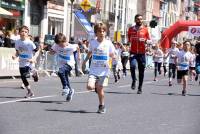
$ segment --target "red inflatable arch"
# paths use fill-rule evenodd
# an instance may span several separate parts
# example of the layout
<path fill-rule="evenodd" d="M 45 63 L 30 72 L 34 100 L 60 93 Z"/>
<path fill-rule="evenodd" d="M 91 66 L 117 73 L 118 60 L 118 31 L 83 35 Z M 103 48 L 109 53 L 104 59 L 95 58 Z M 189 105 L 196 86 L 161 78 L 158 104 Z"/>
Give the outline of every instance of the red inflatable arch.
<path fill-rule="evenodd" d="M 200 26 L 200 21 L 191 21 L 182 20 L 178 21 L 171 26 L 162 33 L 161 42 L 160 41 L 161 45 L 161 46 L 164 50 L 165 49 L 170 47 L 171 40 L 178 34 L 182 31 L 188 31 L 188 27 L 191 26 Z"/>

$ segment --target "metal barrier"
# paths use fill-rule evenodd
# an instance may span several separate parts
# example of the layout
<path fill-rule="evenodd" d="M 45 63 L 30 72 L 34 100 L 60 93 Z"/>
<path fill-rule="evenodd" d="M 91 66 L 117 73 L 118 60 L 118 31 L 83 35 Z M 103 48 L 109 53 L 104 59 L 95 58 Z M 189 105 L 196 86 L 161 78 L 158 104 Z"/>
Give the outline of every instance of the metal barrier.
<path fill-rule="evenodd" d="M 14 60 L 12 59 L 12 55 L 14 55 L 16 51 L 14 48 L 6 48 L 0 47 L 0 77 L 11 76 L 20 76 L 19 69 L 19 65 L 18 60 Z M 56 55 L 52 55 L 48 52 L 50 51 L 41 51 L 36 63 L 35 67 L 38 71 L 40 76 L 45 76 L 43 75 L 51 76 L 52 72 L 54 75 L 58 70 L 59 69 L 57 65 L 57 57 Z M 81 60 L 76 64 L 78 64 L 78 68 L 79 72 L 82 72 L 81 65 L 83 61 L 86 56 L 86 54 L 84 53 L 81 54 Z M 86 71 L 89 71 L 89 63 L 87 63 L 86 66 Z M 127 64 L 127 69 L 129 69 L 129 61 Z M 73 68 L 72 73 L 73 75 L 75 71 L 75 70 Z"/>
<path fill-rule="evenodd" d="M 19 72 L 19 65 L 18 60 L 14 60 L 12 59 L 12 55 L 14 55 L 16 51 L 14 48 L 6 48 L 0 47 L 0 77 L 14 76 L 18 76 L 20 75 Z"/>

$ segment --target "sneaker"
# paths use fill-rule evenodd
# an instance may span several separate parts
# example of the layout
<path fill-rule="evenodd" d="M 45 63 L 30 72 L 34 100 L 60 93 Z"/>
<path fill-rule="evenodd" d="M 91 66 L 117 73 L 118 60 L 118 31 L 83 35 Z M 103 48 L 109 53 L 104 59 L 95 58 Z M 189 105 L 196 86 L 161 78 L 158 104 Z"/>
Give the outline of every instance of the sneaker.
<path fill-rule="evenodd" d="M 154 81 L 157 81 L 157 78 L 154 78 Z"/>
<path fill-rule="evenodd" d="M 186 90 L 182 90 L 182 96 L 186 96 Z"/>
<path fill-rule="evenodd" d="M 135 90 L 136 84 L 137 83 L 133 81 L 131 86 L 132 90 Z"/>
<path fill-rule="evenodd" d="M 142 89 L 138 89 L 137 94 L 142 94 Z"/>
<path fill-rule="evenodd" d="M 34 82 L 38 82 L 39 76 L 38 77 L 38 72 L 36 71 L 35 70 L 32 76 L 34 80 Z"/>
<path fill-rule="evenodd" d="M 173 83 L 169 82 L 169 86 L 172 86 L 172 84 Z"/>
<path fill-rule="evenodd" d="M 115 83 L 119 82 L 117 81 L 119 80 L 115 79 Z"/>
<path fill-rule="evenodd" d="M 74 89 L 71 89 L 69 92 L 69 93 L 66 98 L 66 101 L 69 102 L 71 101 L 74 94 Z"/>
<path fill-rule="evenodd" d="M 34 94 L 31 92 L 30 92 L 26 94 L 25 97 L 25 98 L 29 98 L 34 97 Z"/>
<path fill-rule="evenodd" d="M 107 112 L 106 111 L 105 105 L 99 105 L 99 107 L 97 113 L 103 114 Z"/>
<path fill-rule="evenodd" d="M 198 75 L 195 76 L 195 81 L 199 80 L 198 79 Z"/>
<path fill-rule="evenodd" d="M 21 89 L 25 89 L 26 88 L 24 84 L 23 83 L 20 87 Z"/>
<path fill-rule="evenodd" d="M 62 96 L 67 96 L 69 93 L 69 88 L 65 89 L 63 89 Z"/>

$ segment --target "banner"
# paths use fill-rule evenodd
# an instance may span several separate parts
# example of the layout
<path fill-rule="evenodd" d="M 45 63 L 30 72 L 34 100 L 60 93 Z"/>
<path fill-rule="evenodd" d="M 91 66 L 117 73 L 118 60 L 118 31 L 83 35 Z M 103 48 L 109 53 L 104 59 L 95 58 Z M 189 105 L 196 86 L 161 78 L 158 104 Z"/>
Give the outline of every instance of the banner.
<path fill-rule="evenodd" d="M 190 36 L 195 36 L 200 37 L 200 26 L 190 26 L 188 32 Z"/>

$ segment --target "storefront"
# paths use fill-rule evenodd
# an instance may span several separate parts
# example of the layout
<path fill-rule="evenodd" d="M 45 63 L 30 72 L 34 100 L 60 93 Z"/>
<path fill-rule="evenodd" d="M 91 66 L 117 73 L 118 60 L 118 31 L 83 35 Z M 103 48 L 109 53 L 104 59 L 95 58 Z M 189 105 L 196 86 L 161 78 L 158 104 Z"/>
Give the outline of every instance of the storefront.
<path fill-rule="evenodd" d="M 23 21 L 24 9 L 24 4 L 25 0 L 0 0 L 0 7 L 12 14 L 0 14 L 0 29 L 7 30 L 13 30 L 15 28 L 20 27 L 18 26 L 22 25 Z"/>
<path fill-rule="evenodd" d="M 54 1 L 49 1 L 47 2 L 47 6 L 48 22 L 48 34 L 54 35 L 58 33 L 63 33 L 64 19 L 64 3 L 65 2 L 56 0 L 53 2 Z"/>

